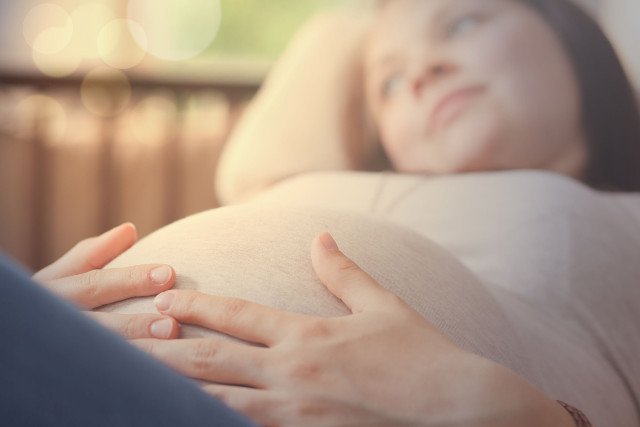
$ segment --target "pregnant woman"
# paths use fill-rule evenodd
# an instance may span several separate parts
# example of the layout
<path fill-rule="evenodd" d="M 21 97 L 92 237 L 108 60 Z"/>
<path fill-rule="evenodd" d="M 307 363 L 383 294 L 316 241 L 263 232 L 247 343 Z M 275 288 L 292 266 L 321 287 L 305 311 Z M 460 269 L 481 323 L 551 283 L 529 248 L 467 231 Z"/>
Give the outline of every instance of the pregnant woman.
<path fill-rule="evenodd" d="M 128 336 L 142 349 L 189 377 L 202 381 L 203 388 L 261 425 L 322 426 L 361 425 L 570 426 L 586 422 L 578 407 L 597 425 L 637 426 L 640 369 L 633 359 L 640 349 L 637 333 L 638 276 L 632 257 L 637 245 L 603 218 L 611 200 L 587 187 L 636 192 L 640 187 L 640 114 L 619 61 L 597 25 L 569 2 L 554 0 L 392 0 L 382 2 L 364 57 L 367 99 L 388 157 L 397 172 L 427 174 L 534 169 L 548 172 L 499 172 L 444 177 L 351 175 L 341 177 L 320 175 L 286 182 L 251 202 L 197 215 L 162 229 L 126 251 L 135 241 L 135 231 L 127 225 L 75 249 L 70 255 L 35 276 L 55 291 L 89 308 L 131 297 L 156 294 L 177 283 L 177 289 L 161 293 L 156 299 L 124 301 L 92 315 Z M 460 235 L 481 242 L 486 251 L 498 248 L 494 258 L 465 263 Z M 535 259 L 534 275 L 519 275 L 517 266 Z M 176 341 L 177 321 L 183 324 L 184 339 Z M 501 275 L 495 260 L 502 261 L 509 273 Z M 584 218 L 584 212 L 594 212 L 598 219 Z M 107 269 L 99 270 L 123 251 Z"/>

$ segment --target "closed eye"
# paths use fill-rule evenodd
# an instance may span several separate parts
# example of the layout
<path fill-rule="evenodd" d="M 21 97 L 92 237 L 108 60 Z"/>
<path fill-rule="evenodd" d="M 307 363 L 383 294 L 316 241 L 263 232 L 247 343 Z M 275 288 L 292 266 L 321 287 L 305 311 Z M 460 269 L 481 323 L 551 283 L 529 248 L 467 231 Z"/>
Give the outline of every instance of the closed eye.
<path fill-rule="evenodd" d="M 477 13 L 467 13 L 453 20 L 446 28 L 446 39 L 457 37 L 467 33 L 474 29 L 483 22 L 484 18 L 481 14 Z"/>
<path fill-rule="evenodd" d="M 402 75 L 398 73 L 391 75 L 383 80 L 380 90 L 381 99 L 385 100 L 389 98 L 395 94 L 399 89 L 403 83 L 404 79 Z"/>

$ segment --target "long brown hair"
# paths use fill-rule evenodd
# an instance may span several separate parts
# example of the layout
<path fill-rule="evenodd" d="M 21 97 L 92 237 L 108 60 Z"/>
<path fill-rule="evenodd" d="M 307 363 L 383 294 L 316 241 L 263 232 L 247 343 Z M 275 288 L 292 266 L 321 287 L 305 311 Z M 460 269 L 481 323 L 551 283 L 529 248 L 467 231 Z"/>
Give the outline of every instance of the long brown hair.
<path fill-rule="evenodd" d="M 520 0 L 539 12 L 557 34 L 572 62 L 582 95 L 582 125 L 587 139 L 590 157 L 584 177 L 587 184 L 595 188 L 622 191 L 640 191 L 640 113 L 632 85 L 612 45 L 598 24 L 581 8 L 568 0 Z"/>

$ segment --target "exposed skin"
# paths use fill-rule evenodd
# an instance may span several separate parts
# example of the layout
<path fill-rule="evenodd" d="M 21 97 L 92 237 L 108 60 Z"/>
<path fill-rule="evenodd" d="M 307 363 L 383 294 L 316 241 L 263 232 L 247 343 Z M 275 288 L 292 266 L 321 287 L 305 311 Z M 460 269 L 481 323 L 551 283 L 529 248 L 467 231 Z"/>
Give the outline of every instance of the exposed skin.
<path fill-rule="evenodd" d="M 506 368 L 459 348 L 398 297 L 386 290 L 339 250 L 330 235 L 324 233 L 314 240 L 311 249 L 313 267 L 323 284 L 352 311 L 352 315 L 335 318 L 317 317 L 284 312 L 246 301 L 183 290 L 172 290 L 158 294 L 155 301 L 160 315 L 130 315 L 88 313 L 106 326 L 122 334 L 140 348 L 185 375 L 206 382 L 204 390 L 264 426 L 493 426 L 573 426 L 573 421 L 564 409 Z M 35 275 L 49 289 L 87 309 L 125 298 L 152 295 L 171 288 L 175 280 L 174 272 L 158 286 L 151 279 L 151 272 L 156 266 L 137 266 L 118 270 L 99 269 L 137 240 L 132 224 L 124 224 L 100 236 L 82 241 L 58 261 Z M 198 325 L 238 338 L 248 344 L 217 338 L 170 340 L 153 338 L 151 322 L 168 319 L 170 327 L 157 338 L 177 338 L 177 322 Z"/>
<path fill-rule="evenodd" d="M 32 278 L 54 293 L 73 302 L 83 309 L 90 310 L 114 302 L 138 296 L 152 296 L 171 288 L 175 283 L 175 273 L 171 267 L 164 265 L 142 265 L 119 269 L 102 269 L 105 265 L 134 244 L 137 239 L 136 229 L 131 223 L 125 223 L 99 236 L 83 240 L 54 263 L 36 273 Z M 179 326 L 175 320 L 168 316 L 149 314 L 129 315 L 88 311 L 87 314 L 106 327 L 117 332 L 128 339 L 143 338 L 176 338 L 179 334 Z"/>
<path fill-rule="evenodd" d="M 243 300 L 224 298 L 186 290 L 174 290 L 160 294 L 155 301 L 158 310 L 184 323 L 206 327 L 257 345 L 237 343 L 219 337 L 165 341 L 148 339 L 133 341 L 138 347 L 187 376 L 219 384 L 203 386 L 205 390 L 264 426 L 493 426 L 573 426 L 573 421 L 564 409 L 506 368 L 456 347 L 451 341 L 398 297 L 386 290 L 340 251 L 330 235 L 324 232 L 313 240 L 311 251 L 312 266 L 322 283 L 352 311 L 352 315 L 334 318 L 318 317 L 284 312 Z"/>
<path fill-rule="evenodd" d="M 502 366 L 459 349 L 399 298 L 385 290 L 339 250 L 325 233 L 314 240 L 310 253 L 317 276 L 354 314 L 338 318 L 321 318 L 288 313 L 240 300 L 175 290 L 160 294 L 156 300 L 160 314 L 129 317 L 102 314 L 95 318 L 186 376 L 219 384 L 205 384 L 205 390 L 265 426 L 456 426 L 575 426 L 567 412 L 551 399 Z M 394 0 L 385 6 L 366 54 L 367 100 L 379 126 L 385 148 L 398 172 L 442 173 L 525 168 L 547 169 L 579 178 L 587 161 L 586 145 L 579 122 L 579 92 L 571 66 L 556 37 L 540 17 L 523 5 L 509 0 Z M 161 285 L 152 285 L 150 271 L 154 266 L 136 266 L 121 271 L 99 269 L 135 242 L 135 229 L 126 224 L 100 237 L 83 242 L 55 264 L 33 276 L 61 295 L 88 309 L 133 296 L 157 294 L 174 286 L 175 273 Z M 176 321 L 217 330 L 259 346 L 211 338 L 165 341 L 151 338 L 175 338 L 179 332 Z M 432 121 L 432 109 L 454 90 L 472 88 L 468 95 L 442 108 Z M 151 328 L 152 321 L 170 318 L 163 328 Z"/>
<path fill-rule="evenodd" d="M 396 0 L 386 3 L 371 35 L 365 57 L 365 71 L 368 103 L 380 131 L 382 142 L 396 170 L 401 172 L 442 173 L 512 169 L 545 169 L 580 178 L 587 161 L 586 141 L 580 123 L 580 97 L 578 84 L 569 59 L 555 33 L 536 12 L 524 4 L 511 0 Z M 460 89 L 474 89 L 465 96 L 433 112 L 444 98 Z"/>

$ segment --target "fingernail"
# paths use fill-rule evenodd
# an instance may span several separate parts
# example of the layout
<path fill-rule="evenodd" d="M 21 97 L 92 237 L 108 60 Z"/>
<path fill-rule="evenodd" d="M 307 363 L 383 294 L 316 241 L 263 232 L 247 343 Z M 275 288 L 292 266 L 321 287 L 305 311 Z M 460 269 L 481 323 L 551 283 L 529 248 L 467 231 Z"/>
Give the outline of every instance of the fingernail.
<path fill-rule="evenodd" d="M 150 276 L 151 280 L 157 285 L 163 285 L 167 283 L 171 279 L 172 275 L 172 269 L 167 266 L 161 266 L 156 268 L 151 271 Z"/>
<path fill-rule="evenodd" d="M 127 222 L 128 223 L 123 223 L 112 228 L 108 230 L 104 233 L 102 234 L 108 234 L 106 233 L 114 232 L 117 230 L 121 230 L 127 228 L 132 228 L 135 232 L 136 228 L 135 225 L 133 223 Z"/>
<path fill-rule="evenodd" d="M 129 227 L 135 230 L 137 230 L 137 229 L 134 223 L 130 222 L 128 222 L 121 225 L 124 227 Z"/>
<path fill-rule="evenodd" d="M 333 252 L 338 250 L 338 248 L 337 244 L 333 238 L 329 233 L 326 232 L 320 235 L 320 240 L 327 251 Z"/>
<path fill-rule="evenodd" d="M 170 337 L 173 329 L 173 324 L 172 320 L 167 318 L 163 318 L 152 323 L 150 327 L 150 332 L 154 337 L 162 339 L 166 339 Z"/>
<path fill-rule="evenodd" d="M 154 303 L 159 311 L 166 311 L 170 308 L 172 303 L 174 299 L 174 297 L 173 293 L 168 292 L 170 293 L 165 292 L 165 293 L 158 294 L 154 300 Z"/>

